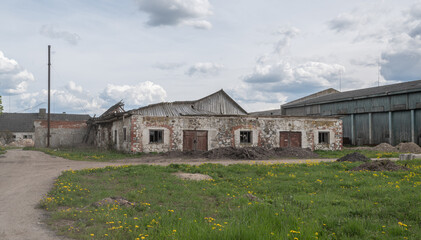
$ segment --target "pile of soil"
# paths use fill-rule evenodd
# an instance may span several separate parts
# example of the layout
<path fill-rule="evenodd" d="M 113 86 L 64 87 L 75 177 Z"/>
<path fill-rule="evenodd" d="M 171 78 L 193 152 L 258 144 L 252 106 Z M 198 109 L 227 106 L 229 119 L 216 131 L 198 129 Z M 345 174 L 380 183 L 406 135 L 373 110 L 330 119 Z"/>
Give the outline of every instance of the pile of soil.
<path fill-rule="evenodd" d="M 372 148 L 372 150 L 386 152 L 398 152 L 398 149 L 387 143 L 382 143 Z"/>
<path fill-rule="evenodd" d="M 275 157 L 282 158 L 298 158 L 302 159 L 309 158 L 316 158 L 320 156 L 317 153 L 313 152 L 308 148 L 288 147 L 286 148 L 276 148 L 274 149 L 275 153 Z"/>
<path fill-rule="evenodd" d="M 365 163 L 350 170 L 353 171 L 367 170 L 370 171 L 399 171 L 403 170 L 406 171 L 410 170 L 409 168 L 395 164 L 395 163 L 389 160 L 377 160 L 379 161 L 374 161 Z"/>
<path fill-rule="evenodd" d="M 250 147 L 240 148 L 228 147 L 224 147 L 222 148 L 218 148 L 210 150 L 206 152 L 204 152 L 202 156 L 209 159 L 236 159 L 241 160 L 248 159 L 252 160 L 263 159 L 269 159 L 273 157 L 274 157 L 274 151 L 259 147 Z"/>
<path fill-rule="evenodd" d="M 168 158 L 196 158 L 219 159 L 246 160 L 263 160 L 279 158 L 317 158 L 319 154 L 313 153 L 310 149 L 296 148 L 280 148 L 268 149 L 261 147 L 247 147 L 241 148 L 227 147 L 223 147 L 210 150 L 205 152 L 197 151 L 172 151 L 161 154 Z"/>
<path fill-rule="evenodd" d="M 421 147 L 416 144 L 417 143 L 410 142 L 406 142 L 408 143 L 401 143 L 395 147 L 400 151 L 398 152 L 407 153 L 421 153 Z"/>
<path fill-rule="evenodd" d="M 355 152 L 346 155 L 336 160 L 336 161 L 341 162 L 346 162 L 344 161 L 351 162 L 356 162 L 360 161 L 365 162 L 369 162 L 367 161 L 371 160 L 362 154 L 357 152 Z"/>
<path fill-rule="evenodd" d="M 118 205 L 127 207 L 131 207 L 135 205 L 134 203 L 130 202 L 127 200 L 121 197 L 109 197 L 101 200 L 92 204 L 93 206 L 98 207 L 109 205 Z"/>

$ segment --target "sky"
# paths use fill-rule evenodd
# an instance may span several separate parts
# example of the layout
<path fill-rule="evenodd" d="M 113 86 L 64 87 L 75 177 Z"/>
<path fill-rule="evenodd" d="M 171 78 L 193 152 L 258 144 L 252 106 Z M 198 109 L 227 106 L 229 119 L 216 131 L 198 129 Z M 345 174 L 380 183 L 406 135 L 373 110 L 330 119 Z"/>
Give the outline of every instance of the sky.
<path fill-rule="evenodd" d="M 48 66 L 48 45 L 51 45 L 51 112 L 61 112 L 99 115 L 122 99 L 126 110 L 133 109 L 163 101 L 175 101 L 196 100 L 223 89 L 248 112 L 276 109 L 282 104 L 328 88 L 344 91 L 421 79 L 421 1 L 401 0 L 353 0 L 294 1 L 274 0 L 253 1 L 249 0 L 82 0 L 1 0 L 0 5 L 0 92 L 5 112 L 37 112 L 39 108 L 47 108 Z"/>

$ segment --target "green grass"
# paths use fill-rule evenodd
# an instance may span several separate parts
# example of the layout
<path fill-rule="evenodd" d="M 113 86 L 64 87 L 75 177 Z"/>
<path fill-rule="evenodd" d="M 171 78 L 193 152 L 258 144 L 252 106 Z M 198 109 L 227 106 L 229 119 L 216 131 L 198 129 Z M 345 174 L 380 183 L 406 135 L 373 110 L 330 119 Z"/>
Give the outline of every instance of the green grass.
<path fill-rule="evenodd" d="M 318 155 L 319 153 L 320 158 L 340 158 L 346 155 L 354 152 L 358 152 L 364 155 L 369 158 L 399 158 L 400 153 L 394 152 L 385 152 L 368 150 L 350 149 L 342 149 L 344 150 L 336 151 L 317 150 L 315 151 Z"/>
<path fill-rule="evenodd" d="M 145 165 L 114 167 L 76 171 L 66 171 L 56 181 L 54 187 L 41 202 L 41 206 L 51 214 L 47 223 L 60 234 L 77 239 L 286 239 L 421 239 L 421 160 L 412 160 L 398 163 L 407 165 L 412 171 L 386 172 L 352 172 L 348 170 L 362 163 L 323 163 L 256 165 L 236 165 L 224 166 L 216 164 L 204 164 L 199 166 L 181 165 L 174 164 L 166 167 Z M 95 207 L 91 204 L 111 196 L 121 196 L 134 203 L 133 207 L 110 205 Z M 210 175 L 214 180 L 202 181 L 182 180 L 173 175 L 174 172 L 202 173 Z"/>
<path fill-rule="evenodd" d="M 6 148 L 1 146 L 0 147 L 0 155 L 3 154 L 7 153 L 6 152 Z"/>
<path fill-rule="evenodd" d="M 61 157 L 72 160 L 85 161 L 101 161 L 99 162 L 108 161 L 121 159 L 134 158 L 138 158 L 143 157 L 146 155 L 153 155 L 157 153 L 147 153 L 149 154 L 143 153 L 131 154 L 110 150 L 85 149 L 62 149 L 40 148 L 27 147 L 23 150 L 31 150 L 40 151 L 50 155 Z"/>

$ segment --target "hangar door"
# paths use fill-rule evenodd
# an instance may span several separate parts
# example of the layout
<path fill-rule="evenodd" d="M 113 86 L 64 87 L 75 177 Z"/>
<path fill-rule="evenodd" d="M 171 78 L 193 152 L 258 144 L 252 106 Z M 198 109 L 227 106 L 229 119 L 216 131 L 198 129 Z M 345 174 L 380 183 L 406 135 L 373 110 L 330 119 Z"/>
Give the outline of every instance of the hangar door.
<path fill-rule="evenodd" d="M 281 148 L 288 147 L 301 147 L 301 132 L 280 132 L 280 146 Z"/>
<path fill-rule="evenodd" d="M 190 151 L 194 150 L 201 151 L 207 151 L 208 149 L 208 133 L 207 131 L 189 130 L 184 130 L 183 133 L 183 151 Z"/>

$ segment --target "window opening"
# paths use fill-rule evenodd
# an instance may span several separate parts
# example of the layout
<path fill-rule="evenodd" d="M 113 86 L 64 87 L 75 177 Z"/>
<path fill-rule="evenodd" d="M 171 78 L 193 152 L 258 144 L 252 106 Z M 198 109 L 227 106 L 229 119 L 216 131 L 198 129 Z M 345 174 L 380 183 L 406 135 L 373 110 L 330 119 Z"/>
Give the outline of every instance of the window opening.
<path fill-rule="evenodd" d="M 252 143 L 252 132 L 250 131 L 240 131 L 240 143 Z"/>
<path fill-rule="evenodd" d="M 319 143 L 329 144 L 329 132 L 320 132 L 318 133 Z"/>
<path fill-rule="evenodd" d="M 149 139 L 150 141 L 148 142 L 153 143 L 162 143 L 163 141 L 163 130 L 150 130 Z"/>

